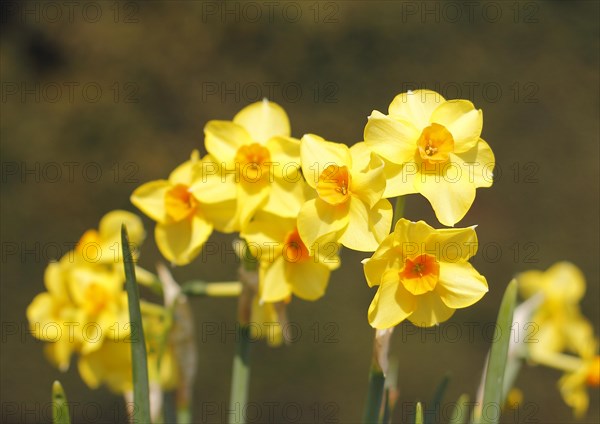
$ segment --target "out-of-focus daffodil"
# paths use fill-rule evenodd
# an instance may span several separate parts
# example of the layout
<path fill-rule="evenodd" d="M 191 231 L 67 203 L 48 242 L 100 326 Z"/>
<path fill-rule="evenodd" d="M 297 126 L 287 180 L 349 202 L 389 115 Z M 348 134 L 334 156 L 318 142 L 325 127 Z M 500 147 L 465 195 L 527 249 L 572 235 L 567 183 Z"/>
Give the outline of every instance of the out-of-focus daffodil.
<path fill-rule="evenodd" d="M 47 291 L 36 296 L 28 307 L 26 312 L 34 337 L 49 342 L 45 349 L 48 360 L 64 372 L 69 366 L 70 358 L 73 353 L 87 354 L 99 350 L 107 338 L 114 341 L 118 334 L 110 329 L 116 323 L 127 319 L 127 297 L 123 289 L 124 280 L 122 258 L 117 252 L 121 247 L 117 237 L 122 223 L 132 227 L 132 242 L 139 246 L 144 236 L 144 230 L 140 218 L 126 211 L 111 211 L 100 220 L 99 230 L 87 230 L 73 250 L 67 253 L 58 261 L 50 263 L 46 268 L 44 280 Z"/>
<path fill-rule="evenodd" d="M 589 404 L 588 386 L 597 388 L 600 378 L 600 358 L 597 352 L 598 344 L 591 324 L 580 311 L 579 304 L 586 290 L 585 279 L 582 272 L 571 262 L 558 262 L 545 271 L 527 271 L 518 275 L 519 284 L 521 295 L 526 299 L 536 296 L 541 296 L 541 302 L 532 318 L 537 330 L 534 335 L 535 343 L 528 344 L 527 357 L 529 362 L 554 368 L 563 371 L 564 375 L 558 382 L 558 386 L 565 403 L 571 407 L 575 416 L 580 418 L 585 415 Z"/>
<path fill-rule="evenodd" d="M 134 191 L 130 201 L 144 213 L 157 222 L 155 229 L 155 239 L 161 253 L 171 262 L 178 265 L 185 265 L 192 261 L 200 252 L 205 242 L 210 235 L 214 227 L 222 231 L 228 231 L 235 202 L 231 200 L 218 202 L 204 203 L 197 198 L 191 190 L 192 185 L 203 180 L 203 167 L 198 152 L 194 151 L 191 156 L 190 160 L 177 167 L 169 176 L 168 180 L 162 180 L 152 181 L 142 185 Z M 198 188 L 196 192 L 200 192 L 202 188 Z"/>
<path fill-rule="evenodd" d="M 131 338 L 138 337 L 136 331 L 126 332 L 127 337 L 120 339 L 105 342 L 97 351 L 81 355 L 78 362 L 78 370 L 85 383 L 92 388 L 96 388 L 103 384 L 116 393 L 123 394 L 132 390 Z M 169 390 L 176 387 L 180 374 L 173 352 L 173 347 L 169 343 L 164 350 L 160 349 L 164 334 L 166 308 L 142 301 L 141 305 L 148 360 L 148 370 L 150 383 L 158 383 L 163 390 Z M 123 320 L 117 323 L 122 330 L 128 328 L 128 320 Z"/>
<path fill-rule="evenodd" d="M 278 347 L 284 342 L 284 329 L 286 325 L 285 312 L 285 302 L 276 303 L 266 302 L 260 302 L 258 295 L 256 295 L 253 301 L 249 325 L 251 339 L 255 340 L 264 339 L 270 347 Z"/>
<path fill-rule="evenodd" d="M 456 309 L 468 307 L 478 301 L 488 290 L 486 279 L 473 268 L 468 259 L 476 253 L 478 243 L 474 228 L 436 230 L 422 221 L 414 223 L 400 218 L 393 233 L 386 237 L 370 259 L 364 261 L 364 271 L 369 286 L 380 286 L 370 306 L 368 316 L 371 326 L 380 329 L 389 328 L 408 318 L 415 325 L 425 327 L 432 326 L 450 318 Z"/>
<path fill-rule="evenodd" d="M 389 232 L 392 218 L 392 208 L 390 202 L 382 198 L 386 186 L 382 160 L 368 150 L 364 143 L 358 143 L 350 148 L 343 144 L 327 141 L 320 137 L 308 134 L 303 137 L 301 143 L 301 156 L 302 170 L 307 182 L 317 192 L 317 197 L 304 203 L 298 216 L 298 231 L 306 246 L 312 249 L 318 248 L 319 243 L 334 241 L 354 250 L 365 251 L 374 251 Z"/>
<path fill-rule="evenodd" d="M 466 100 L 445 100 L 440 94 L 427 90 L 418 90 L 397 95 L 389 106 L 388 115 L 375 111 L 370 115 L 364 133 L 365 143 L 386 161 L 385 170 L 387 183 L 384 198 L 420 192 L 431 204 L 439 221 L 445 225 L 452 226 L 463 218 L 474 201 L 476 188 L 492 186 L 492 172 L 495 162 L 494 155 L 488 144 L 480 138 L 483 123 L 481 110 L 475 109 L 472 103 Z"/>
<path fill-rule="evenodd" d="M 295 211 L 302 203 L 306 185 L 300 172 L 299 140 L 290 137 L 291 130 L 287 113 L 278 105 L 265 99 L 245 107 L 230 121 L 209 121 L 205 128 L 205 145 L 209 155 L 205 166 L 205 175 L 201 183 L 194 186 L 194 195 L 203 202 L 227 201 L 237 199 L 233 230 L 242 230 L 259 209 L 282 216 L 290 217 L 295 216 Z"/>
<path fill-rule="evenodd" d="M 259 279 L 259 294 L 261 302 L 278 302 L 288 299 L 292 294 L 303 299 L 313 301 L 324 295 L 331 271 L 339 266 L 338 245 L 332 242 L 327 246 L 317 246 L 321 250 L 312 256 L 300 237 L 296 225 L 296 219 L 279 217 L 268 213 L 261 213 L 252 221 L 241 235 L 247 242 L 249 246 L 259 251 L 253 255 L 260 260 Z"/>

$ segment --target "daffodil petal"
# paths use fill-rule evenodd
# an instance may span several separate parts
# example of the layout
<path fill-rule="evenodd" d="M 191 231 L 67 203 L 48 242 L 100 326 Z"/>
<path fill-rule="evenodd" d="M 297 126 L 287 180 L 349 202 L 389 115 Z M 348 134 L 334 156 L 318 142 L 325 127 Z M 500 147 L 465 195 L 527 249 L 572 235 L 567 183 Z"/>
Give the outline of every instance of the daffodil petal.
<path fill-rule="evenodd" d="M 552 298 L 562 299 L 570 303 L 576 303 L 581 300 L 585 292 L 585 279 L 579 268 L 569 262 L 562 261 L 555 264 L 547 270 L 544 276 L 547 295 Z"/>
<path fill-rule="evenodd" d="M 311 134 L 307 134 L 302 137 L 300 146 L 302 170 L 308 184 L 313 188 L 315 188 L 321 174 L 329 165 L 346 166 L 351 166 L 351 156 L 348 147 L 344 144 L 327 141 L 321 137 Z"/>
<path fill-rule="evenodd" d="M 316 242 L 329 237 L 335 239 L 345 229 L 349 222 L 348 213 L 350 207 L 349 202 L 341 205 L 332 206 L 318 198 L 307 201 L 302 207 L 298 216 L 298 229 L 300 236 L 304 243 L 309 249 L 313 249 Z"/>
<path fill-rule="evenodd" d="M 478 240 L 474 227 L 456 228 L 441 229 L 431 233 L 426 240 L 426 251 L 435 252 L 439 261 L 450 262 L 455 262 L 461 260 L 465 261 L 476 254 L 478 246 Z"/>
<path fill-rule="evenodd" d="M 447 306 L 436 292 L 432 291 L 421 295 L 417 297 L 417 304 L 415 310 L 408 318 L 415 326 L 422 327 L 430 327 L 446 321 L 454 314 L 455 310 Z"/>
<path fill-rule="evenodd" d="M 381 283 L 370 305 L 368 312 L 368 319 L 371 326 L 377 329 L 384 329 L 392 327 L 398 324 L 411 315 L 415 309 L 416 305 L 415 297 L 404 288 L 400 281 L 398 272 L 394 270 L 390 270 L 383 275 Z"/>
<path fill-rule="evenodd" d="M 326 265 L 313 261 L 313 259 L 299 262 L 285 262 L 287 279 L 290 283 L 292 291 L 299 298 L 310 301 L 314 301 L 320 298 L 324 295 L 328 282 L 330 274 L 330 270 Z"/>
<path fill-rule="evenodd" d="M 283 217 L 297 217 L 299 211 L 301 207 L 308 198 L 314 197 L 314 193 L 302 179 L 295 182 L 276 178 L 271 185 L 271 191 L 267 202 L 263 208 L 264 211 Z"/>
<path fill-rule="evenodd" d="M 239 228 L 243 231 L 253 217 L 255 213 L 267 203 L 271 190 L 271 186 L 265 182 L 261 181 L 256 183 L 238 184 L 238 190 L 237 188 L 238 198 L 236 215 L 239 224 Z"/>
<path fill-rule="evenodd" d="M 470 263 L 466 262 L 451 263 L 442 261 L 439 265 L 439 280 L 435 290 L 439 295 L 443 302 L 449 307 L 455 309 L 468 307 L 480 300 L 488 291 L 488 287 L 486 279 L 474 269 Z"/>
<path fill-rule="evenodd" d="M 343 245 L 351 249 L 361 251 L 374 251 L 389 232 L 392 218 L 392 211 L 391 204 L 385 199 L 370 210 L 361 199 L 355 197 L 351 197 L 348 215 L 348 224 L 338 241 Z"/>
<path fill-rule="evenodd" d="M 386 185 L 382 197 L 387 198 L 395 197 L 410 194 L 417 193 L 414 181 L 418 173 L 418 166 L 416 161 L 411 162 L 407 162 L 401 165 L 384 160 L 384 174 L 386 181 Z"/>
<path fill-rule="evenodd" d="M 199 159 L 199 153 L 196 149 L 191 153 L 191 158 L 177 167 L 170 173 L 169 178 L 169 182 L 174 185 L 179 184 L 190 186 L 194 178 L 195 174 L 200 172 L 200 167 L 201 163 Z"/>
<path fill-rule="evenodd" d="M 459 166 L 455 165 L 449 166 L 445 166 L 449 164 L 436 166 L 442 172 L 436 171 L 432 173 L 421 171 L 415 179 L 415 185 L 419 193 L 426 197 L 432 206 L 438 219 L 443 225 L 452 226 L 459 221 L 465 216 L 472 204 L 475 198 L 476 191 L 474 183 L 469 181 L 468 176 L 463 173 Z"/>
<path fill-rule="evenodd" d="M 277 136 L 290 136 L 290 124 L 288 116 L 283 108 L 277 104 L 264 99 L 263 101 L 256 102 L 245 107 L 235 115 L 233 122 L 245 128 L 253 139 L 263 144 L 272 137 Z"/>
<path fill-rule="evenodd" d="M 296 228 L 296 219 L 292 218 L 284 218 L 268 213 L 262 211 L 256 214 L 255 219 L 251 221 L 240 235 L 243 238 L 248 242 L 261 246 L 265 251 L 272 250 L 277 253 L 281 250 L 283 242 L 288 234 Z M 270 258 L 271 262 L 274 259 Z"/>
<path fill-rule="evenodd" d="M 124 223 L 126 227 L 130 243 L 137 247 L 140 246 L 145 237 L 145 231 L 140 217 L 130 212 L 122 210 L 114 210 L 103 216 L 99 224 L 99 230 L 100 236 L 103 242 L 101 247 L 107 251 L 115 246 L 120 246 L 121 238 L 121 227 Z"/>
<path fill-rule="evenodd" d="M 133 194 L 131 196 L 130 201 L 145 214 L 155 221 L 162 223 L 168 220 L 165 204 L 165 198 L 167 191 L 173 186 L 166 180 L 157 180 L 146 183 L 134 190 Z"/>
<path fill-rule="evenodd" d="M 205 220 L 197 216 L 193 216 L 192 219 L 185 219 L 178 222 L 166 224 L 157 224 L 155 230 L 155 237 L 157 245 L 165 258 L 177 265 L 185 265 L 192 261 L 199 253 L 212 231 L 212 225 Z"/>
<path fill-rule="evenodd" d="M 204 204 L 200 205 L 200 210 L 205 219 L 213 225 L 216 230 L 225 233 L 229 233 L 239 231 L 238 223 L 236 219 L 235 212 L 237 205 L 237 200 L 232 199 L 230 200 L 224 201 L 217 203 Z"/>
<path fill-rule="evenodd" d="M 440 94 L 430 90 L 415 90 L 397 95 L 390 104 L 388 110 L 389 115 L 397 117 L 414 123 L 419 132 L 429 125 L 429 119 L 434 110 L 446 100 Z"/>
<path fill-rule="evenodd" d="M 366 169 L 360 172 L 356 172 L 352 173 L 352 179 L 350 187 L 350 191 L 356 196 L 359 197 L 371 208 L 381 199 L 385 189 L 386 183 L 383 166 L 383 163 L 380 158 L 375 155 L 371 155 L 371 160 Z"/>
<path fill-rule="evenodd" d="M 398 164 L 412 161 L 417 147 L 417 143 L 420 133 L 418 129 L 409 121 L 399 119 L 395 117 L 387 116 L 377 111 L 373 111 L 369 117 L 364 132 L 364 137 L 366 145 L 372 150 L 388 161 Z"/>
<path fill-rule="evenodd" d="M 447 101 L 439 105 L 433 112 L 431 116 L 431 123 L 437 123 L 443 125 L 451 133 L 454 140 L 454 151 L 458 153 L 467 151 L 473 148 L 477 143 L 481 134 L 483 123 L 482 111 L 476 109 L 470 101 L 456 99 Z"/>
<path fill-rule="evenodd" d="M 483 139 L 479 139 L 479 142 L 473 148 L 462 153 L 456 153 L 456 156 L 462 160 L 462 164 L 461 164 L 463 171 L 475 185 L 475 187 L 490 187 L 493 183 L 493 174 L 495 163 L 495 157 L 489 145 Z"/>
<path fill-rule="evenodd" d="M 271 263 L 266 265 L 262 273 L 260 284 L 261 301 L 266 302 L 276 302 L 284 300 L 291 295 L 291 290 L 289 286 L 286 282 L 285 267 L 286 264 L 284 258 L 280 256 Z"/>
<path fill-rule="evenodd" d="M 234 169 L 234 160 L 238 150 L 241 146 L 251 144 L 254 142 L 246 129 L 239 125 L 229 121 L 218 121 L 214 120 L 208 122 L 205 128 L 205 146 L 207 150 L 216 161 L 220 164 L 224 164 L 230 169 Z"/>

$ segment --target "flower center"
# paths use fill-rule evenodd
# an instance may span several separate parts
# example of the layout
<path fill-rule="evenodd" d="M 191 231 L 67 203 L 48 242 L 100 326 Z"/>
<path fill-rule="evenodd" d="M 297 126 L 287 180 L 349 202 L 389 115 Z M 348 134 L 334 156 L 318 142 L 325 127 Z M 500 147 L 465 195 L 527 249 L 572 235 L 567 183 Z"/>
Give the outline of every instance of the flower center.
<path fill-rule="evenodd" d="M 96 315 L 100 313 L 106 306 L 109 302 L 109 296 L 105 288 L 97 283 L 93 282 L 86 286 L 84 297 L 85 301 L 84 307 L 86 311 L 92 315 Z"/>
<path fill-rule="evenodd" d="M 187 186 L 182 184 L 177 184 L 166 193 L 165 200 L 166 212 L 176 222 L 181 221 L 193 215 L 197 209 L 198 203 L 197 201 L 189 191 Z"/>
<path fill-rule="evenodd" d="M 269 177 L 269 166 L 271 162 L 271 156 L 269 150 L 265 147 L 257 143 L 253 143 L 253 144 L 240 146 L 235 156 L 236 170 L 239 165 L 239 170 L 243 181 L 254 183 Z"/>
<path fill-rule="evenodd" d="M 322 172 L 316 185 L 316 190 L 320 198 L 330 204 L 335 205 L 346 202 L 350 196 L 350 190 L 351 176 L 346 166 L 329 165 Z"/>
<path fill-rule="evenodd" d="M 288 262 L 301 262 L 305 261 L 311 257 L 309 251 L 301 239 L 296 227 L 292 232 L 288 233 L 285 239 L 283 251 L 283 255 L 284 259 Z"/>
<path fill-rule="evenodd" d="M 427 254 L 422 254 L 415 257 L 406 259 L 404 267 L 399 274 L 401 280 L 405 288 L 411 293 L 415 295 L 420 295 L 432 291 L 435 287 L 439 279 L 439 265 L 435 256 Z"/>
<path fill-rule="evenodd" d="M 417 142 L 418 149 L 422 159 L 433 164 L 436 163 L 447 162 L 449 159 L 449 154 L 454 151 L 454 140 L 452 134 L 442 125 L 433 123 L 423 130 Z"/>

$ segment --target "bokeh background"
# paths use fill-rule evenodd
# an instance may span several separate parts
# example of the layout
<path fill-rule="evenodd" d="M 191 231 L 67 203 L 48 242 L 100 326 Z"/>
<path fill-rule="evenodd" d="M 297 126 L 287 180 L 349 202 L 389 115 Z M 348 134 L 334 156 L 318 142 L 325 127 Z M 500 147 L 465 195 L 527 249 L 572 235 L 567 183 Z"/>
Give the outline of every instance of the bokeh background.
<path fill-rule="evenodd" d="M 424 333 L 408 325 L 399 327 L 393 339 L 393 354 L 400 359 L 400 402 L 394 422 L 403 422 L 417 400 L 429 400 L 444 373 L 452 375 L 445 401 L 452 402 L 464 391 L 474 396 L 490 340 L 490 333 L 504 288 L 515 273 L 529 269 L 544 269 L 559 260 L 571 260 L 584 271 L 589 286 L 581 307 L 598 331 L 599 313 L 599 148 L 598 101 L 599 3 L 595 1 L 543 2 L 395 2 L 389 1 L 247 2 L 156 1 L 150 2 L 3 2 L 1 38 L 1 136 L 2 158 L 1 395 L 3 422 L 45 422 L 51 381 L 60 377 L 75 408 L 75 422 L 123 422 L 123 401 L 105 389 L 89 390 L 79 378 L 75 364 L 63 375 L 45 360 L 41 345 L 28 334 L 24 309 L 43 286 L 44 267 L 115 207 L 135 211 L 128 199 L 133 189 L 145 181 L 164 177 L 195 149 L 203 149 L 203 127 L 209 119 L 231 119 L 240 108 L 266 95 L 283 106 L 290 116 L 294 137 L 310 132 L 351 145 L 361 139 L 366 118 L 374 108 L 383 112 L 396 94 L 414 88 L 432 88 L 450 98 L 467 98 L 484 111 L 484 135 L 497 157 L 496 181 L 492 188 L 478 190 L 476 202 L 460 226 L 477 224 L 482 249 L 472 262 L 488 279 L 491 291 L 476 306 L 457 312 L 448 325 Z M 345 250 L 342 269 L 333 274 L 327 295 L 316 304 L 295 300 L 289 307 L 290 318 L 304 332 L 295 344 L 274 350 L 259 342 L 254 346 L 250 400 L 260 406 L 275 403 L 275 418 L 264 417 L 254 422 L 286 422 L 282 410 L 300 405 L 303 422 L 358 423 L 363 409 L 372 343 L 366 312 L 374 292 L 364 283 L 360 261 L 367 255 Z M 231 334 L 225 340 L 202 333 L 202 323 L 214 322 L 233 327 L 236 305 L 234 299 L 193 299 L 200 353 L 194 411 L 197 422 L 220 422 L 219 416 L 202 416 L 208 404 L 226 413 L 233 346 Z M 555 386 L 561 373 L 540 367 L 523 369 L 516 385 L 525 393 L 521 408 L 504 414 L 503 422 L 574 423 L 574 419 Z M 177 279 L 227 280 L 236 278 L 235 258 L 214 253 L 174 271 Z M 406 217 L 439 226 L 426 199 L 414 194 L 407 199 Z M 153 242 L 152 223 L 144 217 L 148 233 L 140 264 L 150 269 L 161 258 Z M 595 389 L 585 422 L 599 422 L 599 394 Z M 232 237 L 213 235 L 211 242 L 228 244 Z M 8 330 L 16 323 L 20 335 Z"/>

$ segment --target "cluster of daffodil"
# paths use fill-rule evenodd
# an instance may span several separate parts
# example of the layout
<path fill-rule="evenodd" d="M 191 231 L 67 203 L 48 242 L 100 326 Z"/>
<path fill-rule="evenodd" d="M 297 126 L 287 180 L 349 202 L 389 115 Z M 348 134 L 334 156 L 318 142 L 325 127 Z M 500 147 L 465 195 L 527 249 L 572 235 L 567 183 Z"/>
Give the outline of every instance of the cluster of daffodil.
<path fill-rule="evenodd" d="M 133 192 L 131 202 L 156 223 L 154 236 L 161 254 L 174 265 L 188 265 L 198 256 L 212 232 L 238 233 L 241 239 L 235 246 L 242 263 L 238 286 L 222 290 L 239 296 L 238 319 L 242 325 L 280 323 L 275 332 L 264 331 L 273 346 L 285 340 L 286 305 L 295 297 L 312 302 L 325 295 L 331 272 L 340 266 L 340 247 L 373 254 L 363 261 L 366 282 L 377 290 L 367 313 L 369 323 L 376 329 L 377 370 L 385 372 L 387 347 L 381 348 L 383 338 L 391 336 L 391 329 L 406 319 L 418 326 L 430 327 L 448 320 L 456 310 L 473 305 L 489 291 L 486 279 L 468 262 L 477 252 L 478 242 L 475 227 L 435 229 L 423 221 L 412 222 L 402 218 L 403 195 L 420 193 L 429 201 L 440 223 L 451 228 L 461 220 L 472 206 L 477 188 L 491 186 L 495 159 L 492 150 L 482 138 L 483 114 L 468 100 L 447 100 L 433 91 L 421 90 L 396 95 L 385 114 L 374 110 L 365 125 L 364 140 L 349 147 L 313 134 L 292 138 L 288 114 L 278 105 L 266 100 L 246 106 L 230 121 L 209 121 L 204 128 L 206 154 L 203 158 L 196 150 L 165 179 L 145 183 Z M 108 257 L 93 263 L 80 258 L 90 240 L 104 247 L 115 241 L 120 223 L 125 223 L 133 241 L 139 245 L 145 233 L 138 217 L 116 210 L 103 218 L 99 230 L 86 233 L 68 262 L 65 258 L 49 265 L 46 274 L 47 293 L 38 295 L 27 311 L 31 323 L 57 322 L 66 333 L 69 323 L 98 323 L 104 337 L 92 344 L 80 337 L 55 341 L 38 331 L 35 336 L 52 342 L 46 347 L 52 362 L 65 369 L 73 352 L 79 353 L 79 370 L 84 380 L 92 387 L 104 382 L 116 391 L 129 391 L 131 383 L 127 344 L 121 342 L 131 334 L 123 330 L 113 339 L 110 325 L 128 322 L 122 264 Z M 566 401 L 580 413 L 588 404 L 581 387 L 586 378 L 597 378 L 598 363 L 592 329 L 576 307 L 583 293 L 583 277 L 570 275 L 574 282 L 564 283 L 567 265 L 557 265 L 545 274 L 525 273 L 518 277 L 525 297 L 541 291 L 544 298 L 533 320 L 540 323 L 542 343 L 530 347 L 527 356 L 531 362 L 560 364 L 569 373 L 559 382 Z M 165 341 L 173 316 L 172 309 L 142 302 L 143 330 L 147 337 L 150 378 L 168 389 L 177 383 L 178 368 L 185 368 Z M 170 274 L 155 277 L 138 267 L 142 279 L 171 280 Z M 376 401 L 373 414 L 379 414 L 381 401 Z M 388 199 L 396 197 L 395 211 Z M 563 351 L 575 354 L 565 359 Z"/>
<path fill-rule="evenodd" d="M 115 210 L 105 215 L 100 221 L 99 228 L 86 231 L 75 247 L 56 262 L 50 263 L 46 269 L 44 280 L 47 291 L 37 295 L 27 309 L 27 315 L 33 336 L 46 341 L 45 350 L 48 360 L 64 372 L 69 368 L 72 355 L 78 354 L 78 370 L 83 380 L 92 388 L 105 384 L 114 392 L 125 394 L 132 391 L 130 344 L 142 329 L 131 328 L 124 285 L 125 278 L 121 250 L 120 233 L 123 222 L 129 229 L 135 252 L 145 238 L 145 232 L 140 218 L 130 212 Z M 167 310 L 162 306 L 142 301 L 141 307 L 144 317 L 144 331 L 148 345 L 150 380 L 165 389 L 173 388 L 177 385 L 178 370 L 168 343 L 162 352 L 160 372 L 158 366 L 158 358 L 167 319 Z M 151 281 L 155 277 L 139 267 L 140 280 Z"/>
<path fill-rule="evenodd" d="M 526 299 L 537 298 L 531 316 L 531 322 L 536 324 L 530 328 L 531 333 L 527 343 L 523 343 L 522 355 L 529 363 L 549 366 L 565 373 L 558 383 L 561 394 L 565 402 L 572 407 L 575 416 L 582 417 L 588 409 L 589 399 L 586 387 L 598 387 L 600 383 L 600 356 L 598 356 L 598 342 L 591 324 L 580 311 L 579 304 L 584 295 L 586 286 L 583 274 L 576 266 L 568 262 L 560 262 L 555 264 L 546 271 L 530 271 L 522 273 L 518 277 L 521 294 Z"/>

